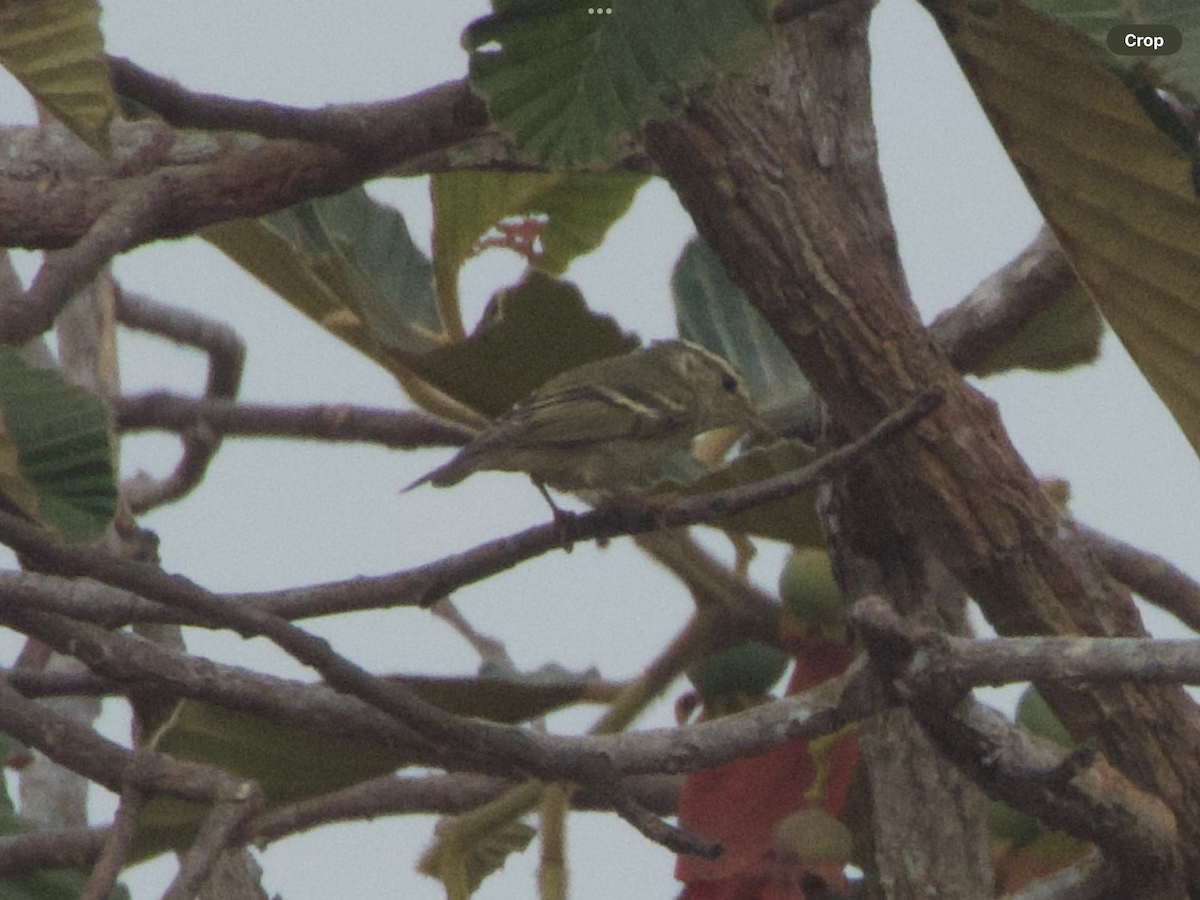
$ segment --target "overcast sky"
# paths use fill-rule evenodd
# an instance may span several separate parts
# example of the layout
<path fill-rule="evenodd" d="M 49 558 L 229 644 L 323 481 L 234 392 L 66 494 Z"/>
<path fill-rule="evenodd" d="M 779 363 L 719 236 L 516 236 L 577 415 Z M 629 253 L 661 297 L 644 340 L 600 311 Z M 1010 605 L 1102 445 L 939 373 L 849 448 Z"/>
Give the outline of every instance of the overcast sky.
<path fill-rule="evenodd" d="M 448 457 L 446 451 L 412 453 L 254 441 L 227 441 L 202 488 L 182 503 L 144 518 L 160 534 L 164 565 L 216 590 L 268 589 L 402 569 L 546 519 L 545 505 L 525 479 L 510 475 L 479 475 L 448 492 L 427 488 L 400 496 L 397 489 Z M 486 4 L 374 0 L 350 4 L 224 0 L 209 3 L 108 0 L 103 23 L 109 50 L 195 89 L 306 106 L 397 97 L 465 73 L 459 33 Z M 911 288 L 926 321 L 956 301 L 1032 239 L 1041 220 L 927 15 L 911 0 L 883 0 L 873 23 L 876 104 L 885 178 Z M 999 403 L 1010 434 L 1037 474 L 1070 479 L 1076 518 L 1169 558 L 1200 577 L 1200 552 L 1191 523 L 1200 504 L 1200 466 L 1178 429 L 1109 333 L 1100 364 L 1065 376 L 1013 374 L 979 383 Z M 455 596 L 475 627 L 502 639 L 519 666 L 533 668 L 551 661 L 615 678 L 633 677 L 685 622 L 691 603 L 682 589 L 622 540 L 603 551 L 578 546 L 570 557 L 557 552 Z M 405 402 L 388 375 L 304 319 L 201 241 L 190 240 L 145 247 L 117 261 L 115 271 L 124 287 L 228 321 L 249 346 L 244 400 L 397 406 Z M 440 898 L 441 886 L 412 872 L 429 839 L 431 818 L 341 826 L 285 841 L 265 853 L 266 887 L 290 900 L 332 896 Z M 671 267 L 693 228 L 664 184 L 650 184 L 601 249 L 569 270 L 591 304 L 650 339 L 674 333 L 668 286 Z M 583 899 L 673 896 L 673 860 L 614 817 L 582 814 L 570 820 L 572 896 Z M 461 640 L 423 611 L 397 611 L 311 624 L 342 652 L 374 670 L 467 674 L 478 662 Z M 203 383 L 201 356 L 136 336 L 122 339 L 123 375 L 128 392 L 164 387 L 196 393 Z M 197 652 L 296 677 L 309 677 L 272 648 L 226 635 L 192 634 L 188 643 Z M 468 316 L 477 315 L 492 292 L 520 276 L 521 261 L 494 250 L 466 269 L 462 285 Z M 400 206 L 416 239 L 428 249 L 430 214 L 425 180 L 371 184 L 372 194 Z M 534 895 L 536 854 L 533 848 L 484 885 L 481 899 Z M 137 437 L 124 444 L 125 470 L 170 471 L 176 454 L 170 438 Z M 0 123 L 31 122 L 32 110 L 20 87 L 0 72 Z M 137 900 L 158 896 L 174 867 L 161 861 L 141 867 L 127 878 Z M 775 584 L 783 548 L 764 545 L 752 571 L 765 586 Z M 579 731 L 599 713 L 594 711 L 557 717 L 555 726 Z M 115 708 L 104 719 L 108 735 L 124 742 L 128 726 Z M 642 724 L 667 725 L 676 689 Z M 9 663 L 19 643 L 0 632 L 0 660 Z M 97 790 L 97 822 L 111 816 L 112 800 Z M 1174 621 L 1156 614 L 1149 619 L 1158 633 L 1169 634 Z M 22 253 L 19 268 L 28 279 L 37 260 Z M 464 521 L 462 509 L 488 511 Z"/>

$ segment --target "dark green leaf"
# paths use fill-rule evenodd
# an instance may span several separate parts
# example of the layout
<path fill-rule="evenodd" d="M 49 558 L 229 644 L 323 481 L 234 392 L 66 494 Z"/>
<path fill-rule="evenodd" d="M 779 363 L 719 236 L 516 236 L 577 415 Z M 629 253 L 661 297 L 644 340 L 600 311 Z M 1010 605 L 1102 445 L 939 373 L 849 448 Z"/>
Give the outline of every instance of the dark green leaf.
<path fill-rule="evenodd" d="M 984 376 L 1019 368 L 1041 371 L 1058 371 L 1093 362 L 1099 357 L 1103 328 L 1103 320 L 1095 304 L 1082 286 L 1076 283 L 1050 306 L 1032 318 L 1024 328 L 972 370 L 972 374 Z"/>
<path fill-rule="evenodd" d="M 37 491 L 37 518 L 59 530 L 69 540 L 91 540 L 101 535 L 115 512 L 117 492 L 113 468 L 108 414 L 103 403 L 91 394 L 66 382 L 56 371 L 29 368 L 12 348 L 0 348 L 0 402 L 5 428 L 17 450 L 20 473 Z"/>
<path fill-rule="evenodd" d="M 735 367 L 748 382 L 755 404 L 763 418 L 780 433 L 788 433 L 800 426 L 810 424 L 816 413 L 816 398 L 788 351 L 759 313 L 749 303 L 743 292 L 732 283 L 718 258 L 700 238 L 694 238 L 684 250 L 672 276 L 672 291 L 680 337 L 697 343 L 721 355 Z"/>
<path fill-rule="evenodd" d="M 471 76 L 474 86 L 486 96 L 493 120 L 516 139 L 523 153 L 553 168 L 585 168 L 601 166 L 634 151 L 647 120 L 669 118 L 679 113 L 687 100 L 701 95 L 723 77 L 745 71 L 768 50 L 772 39 L 764 0 L 673 0 L 669 3 L 640 0 L 608 0 L 611 14 L 589 13 L 589 6 L 572 0 L 493 0 L 494 15 L 474 22 L 464 34 L 464 44 L 471 53 Z"/>
<path fill-rule="evenodd" d="M 399 212 L 370 198 L 361 187 L 336 196 L 309 201 L 258 219 L 233 221 L 206 228 L 200 233 L 276 293 L 327 329 L 389 369 L 395 365 L 394 351 L 420 353 L 435 347 L 444 330 L 434 294 L 432 264 L 415 245 Z"/>
<path fill-rule="evenodd" d="M 465 342 L 453 344 L 419 357 L 405 357 L 405 364 L 440 391 L 488 417 L 494 417 L 553 376 L 589 361 L 628 352 L 637 346 L 636 339 L 624 333 L 612 319 L 589 312 L 577 287 L 532 271 L 521 284 L 494 297 L 477 331 Z"/>

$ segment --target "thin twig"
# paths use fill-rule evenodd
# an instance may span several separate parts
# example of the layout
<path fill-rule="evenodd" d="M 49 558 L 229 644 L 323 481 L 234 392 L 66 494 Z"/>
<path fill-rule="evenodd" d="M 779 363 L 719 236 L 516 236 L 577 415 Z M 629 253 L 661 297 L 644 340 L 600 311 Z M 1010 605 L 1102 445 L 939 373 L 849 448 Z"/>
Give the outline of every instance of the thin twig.
<path fill-rule="evenodd" d="M 108 828 L 73 828 L 51 831 L 41 831 L 6 835 L 0 838 L 0 878 L 6 879 L 41 870 L 66 868 L 88 870 L 102 851 L 108 836 Z"/>
<path fill-rule="evenodd" d="M 204 885 L 224 852 L 239 848 L 238 833 L 245 822 L 265 805 L 265 796 L 250 782 L 243 782 L 239 789 L 224 792 L 214 803 L 204 820 L 194 841 L 182 857 L 176 877 L 163 895 L 163 900 L 193 900 Z"/>
<path fill-rule="evenodd" d="M 1191 629 L 1200 632 L 1200 584 L 1162 557 L 1140 549 L 1084 525 L 1077 525 L 1078 530 L 1110 575 L 1154 605 L 1172 614 Z"/>
<path fill-rule="evenodd" d="M 245 345 L 239 336 L 225 324 L 207 319 L 191 311 L 162 304 L 147 297 L 122 291 L 118 293 L 117 319 L 126 326 L 158 335 L 183 345 L 195 347 L 205 352 L 208 358 L 208 374 L 204 393 L 205 399 L 232 401 L 236 396 L 241 380 L 245 358 Z M 134 513 L 141 513 L 184 497 L 201 482 L 220 446 L 221 434 L 198 425 L 180 431 L 183 454 L 173 473 L 163 480 L 141 476 L 123 484 L 123 494 Z"/>
<path fill-rule="evenodd" d="M 246 101 L 214 94 L 191 91 L 175 81 L 152 73 L 126 58 L 109 56 L 109 66 L 114 88 L 120 94 L 148 108 L 174 127 L 251 132 L 270 138 L 289 138 L 307 141 L 354 146 L 376 141 L 378 111 L 393 104 L 357 104 L 308 109 L 261 101 Z"/>
<path fill-rule="evenodd" d="M 990 795 L 1071 835 L 1096 844 L 1120 867 L 1125 887 L 1140 896 L 1185 897 L 1182 853 L 1173 815 L 1161 799 L 1136 787 L 1094 751 L 1071 755 L 1052 743 L 1037 737 L 968 697 L 964 684 L 945 678 L 930 677 L 920 658 L 945 637 L 901 618 L 881 597 L 867 597 L 855 604 L 853 615 L 871 661 L 945 755 Z"/>
<path fill-rule="evenodd" d="M 78 900 L 108 900 L 121 870 L 124 866 L 135 833 L 138 813 L 144 798 L 143 790 L 130 781 L 122 790 L 119 803 L 112 826 L 107 830 L 106 839 L 84 890 Z"/>
<path fill-rule="evenodd" d="M 16 302 L 0 307 L 0 343 L 23 344 L 50 328 L 58 314 L 75 293 L 88 283 L 116 255 L 148 240 L 160 227 L 169 199 L 168 181 L 162 177 L 150 177 L 129 188 L 101 215 L 94 221 L 88 231 L 72 247 L 46 259 L 28 291 Z"/>
<path fill-rule="evenodd" d="M 349 609 L 388 608 L 409 605 L 428 606 L 464 586 L 497 574 L 529 559 L 563 547 L 564 543 L 597 540 L 697 524 L 711 523 L 762 504 L 792 496 L 857 464 L 862 458 L 898 436 L 942 402 L 940 394 L 928 392 L 881 421 L 866 434 L 801 469 L 749 485 L 654 505 L 613 503 L 583 514 L 561 513 L 555 521 L 485 543 L 463 553 L 397 574 L 353 579 L 291 590 L 230 595 L 237 603 L 257 605 L 287 619 L 331 614 Z M 0 542 L 7 542 L 5 520 L 0 516 Z"/>
<path fill-rule="evenodd" d="M 941 396 L 930 391 L 881 421 L 864 436 L 835 450 L 805 468 L 740 488 L 680 499 L 660 506 L 614 504 L 583 514 L 563 514 L 554 522 L 482 544 L 467 552 L 400 573 L 277 592 L 237 594 L 220 599 L 180 576 L 168 576 L 155 566 L 117 559 L 89 548 L 57 544 L 42 530 L 0 511 L 0 542 L 53 565 L 56 572 L 90 577 L 158 601 L 177 610 L 205 618 L 208 610 L 257 618 L 261 622 L 283 623 L 287 619 L 334 613 L 349 608 L 386 608 L 410 605 L 429 605 L 459 588 L 563 546 L 563 540 L 580 541 L 643 533 L 663 528 L 710 522 L 799 492 L 855 464 L 886 442 L 897 437 L 939 403 Z"/>
<path fill-rule="evenodd" d="M 443 620 L 473 648 L 479 656 L 482 665 L 494 668 L 499 671 L 516 672 L 516 666 L 502 641 L 483 634 L 473 627 L 448 597 L 431 606 L 432 614 Z"/>
<path fill-rule="evenodd" d="M 463 446 L 475 434 L 469 429 L 443 419 L 419 412 L 360 407 L 345 404 L 290 407 L 193 398 L 161 392 L 112 400 L 118 430 L 125 432 L 158 429 L 181 432 L 201 426 L 223 436 L 278 438 L 289 437 L 338 442 L 361 442 L 399 449 L 451 446 Z"/>

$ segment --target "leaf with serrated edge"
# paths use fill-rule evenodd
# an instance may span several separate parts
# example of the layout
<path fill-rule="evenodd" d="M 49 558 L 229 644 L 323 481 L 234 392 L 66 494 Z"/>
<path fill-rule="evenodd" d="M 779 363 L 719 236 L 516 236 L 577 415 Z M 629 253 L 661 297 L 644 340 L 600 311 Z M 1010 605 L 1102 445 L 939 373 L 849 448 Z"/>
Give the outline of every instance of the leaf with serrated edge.
<path fill-rule="evenodd" d="M 116 113 L 116 101 L 111 85 L 103 38 L 99 25 L 100 6 L 93 0 L 16 0 L 0 5 L 0 63 L 31 92 L 37 101 L 90 146 L 102 152 L 108 149 L 108 127 Z"/>
<path fill-rule="evenodd" d="M 766 3 L 761 0 L 673 0 L 669 4 L 637 0 L 610 0 L 611 14 L 590 14 L 586 5 L 570 0 L 493 0 L 494 15 L 474 22 L 464 34 L 464 45 L 471 53 L 471 83 L 486 97 L 493 122 L 515 138 L 522 153 L 553 168 L 597 168 L 634 150 L 645 122 L 677 115 L 688 100 L 711 88 L 721 78 L 750 68 L 772 44 Z"/>
<path fill-rule="evenodd" d="M 1098 50 L 1074 32 L 1012 0 L 978 3 L 967 0 L 928 0 L 930 8 L 1001 139 L 1079 276 L 1130 354 L 1196 449 L 1200 451 L 1200 228 L 1200 208 L 1192 181 L 1192 161 L 1177 143 L 1153 125 L 1123 77 L 1098 62 Z"/>
<path fill-rule="evenodd" d="M 55 371 L 30 368 L 12 348 L 0 348 L 0 403 L 8 436 L 16 447 L 21 475 L 37 490 L 37 518 L 57 528 L 69 540 L 91 540 L 101 535 L 115 512 L 116 493 L 108 415 L 102 401 L 84 390 L 68 383 Z"/>

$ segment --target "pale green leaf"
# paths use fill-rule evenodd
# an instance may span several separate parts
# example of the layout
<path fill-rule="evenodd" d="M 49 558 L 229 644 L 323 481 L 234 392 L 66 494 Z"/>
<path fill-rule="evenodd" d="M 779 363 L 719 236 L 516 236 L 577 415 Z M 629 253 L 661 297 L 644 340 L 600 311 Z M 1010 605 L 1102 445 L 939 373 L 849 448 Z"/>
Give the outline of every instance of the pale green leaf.
<path fill-rule="evenodd" d="M 452 839 L 445 839 L 440 828 L 434 846 L 421 858 L 418 871 L 444 882 L 448 900 L 466 900 L 482 883 L 485 878 L 501 868 L 509 855 L 524 851 L 536 833 L 535 829 L 520 822 L 509 821 L 484 829 L 472 830 L 468 836 L 455 835 Z M 449 820 L 451 826 L 456 820 Z"/>
<path fill-rule="evenodd" d="M 0 4 L 0 62 L 48 110 L 90 146 L 102 152 L 108 149 L 108 126 L 116 113 L 116 101 L 111 85 L 103 38 L 99 25 L 100 6 L 93 0 L 8 0 Z"/>

